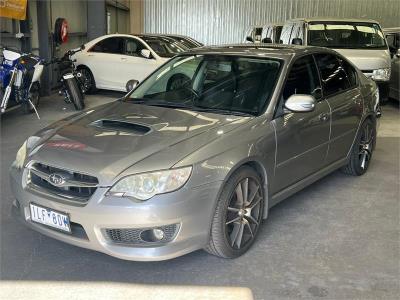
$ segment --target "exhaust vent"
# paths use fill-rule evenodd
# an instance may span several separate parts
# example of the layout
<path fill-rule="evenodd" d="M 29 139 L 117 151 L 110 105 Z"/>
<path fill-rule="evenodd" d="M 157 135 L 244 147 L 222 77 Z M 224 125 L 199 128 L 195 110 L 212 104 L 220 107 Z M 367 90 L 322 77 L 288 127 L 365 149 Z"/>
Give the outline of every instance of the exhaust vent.
<path fill-rule="evenodd" d="M 140 135 L 143 135 L 151 131 L 151 128 L 147 126 L 135 123 L 125 122 L 127 121 L 114 120 L 102 119 L 104 120 L 99 120 L 92 123 L 92 125 L 103 129 L 109 130 L 124 131 L 122 132 L 132 133 Z"/>

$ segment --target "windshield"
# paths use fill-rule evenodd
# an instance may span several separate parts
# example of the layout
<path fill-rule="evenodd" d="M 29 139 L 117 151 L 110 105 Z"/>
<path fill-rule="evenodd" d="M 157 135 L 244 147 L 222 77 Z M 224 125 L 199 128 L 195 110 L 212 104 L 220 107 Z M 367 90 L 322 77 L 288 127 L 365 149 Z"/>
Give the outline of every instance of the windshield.
<path fill-rule="evenodd" d="M 165 57 L 169 58 L 174 56 L 179 53 L 181 53 L 188 50 L 189 48 L 188 46 L 179 41 L 175 39 L 162 37 L 158 38 L 152 38 L 141 38 L 161 57 Z"/>
<path fill-rule="evenodd" d="M 193 110 L 202 110 L 225 114 L 241 114 L 256 115 L 260 114 L 268 103 L 273 91 L 278 77 L 281 64 L 280 60 L 267 58 L 263 59 L 246 57 L 215 55 L 185 55 L 176 57 L 164 65 L 149 77 L 128 96 L 126 100 L 149 105 L 153 105 L 182 108 Z"/>
<path fill-rule="evenodd" d="M 333 48 L 347 48 L 352 49 L 371 48 L 375 49 L 380 48 L 386 48 L 385 40 L 382 32 L 378 24 L 371 23 L 343 22 L 314 22 L 309 24 L 308 29 L 308 43 L 309 45 Z"/>

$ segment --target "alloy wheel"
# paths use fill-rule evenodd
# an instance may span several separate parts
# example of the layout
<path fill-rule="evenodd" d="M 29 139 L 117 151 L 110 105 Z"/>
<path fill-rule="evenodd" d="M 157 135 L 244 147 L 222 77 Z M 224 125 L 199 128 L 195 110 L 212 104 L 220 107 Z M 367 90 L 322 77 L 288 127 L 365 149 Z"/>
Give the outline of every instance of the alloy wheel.
<path fill-rule="evenodd" d="M 92 76 L 88 70 L 84 68 L 83 67 L 80 71 L 82 75 L 83 79 L 84 93 L 85 93 L 91 89 L 93 84 L 92 80 Z"/>
<path fill-rule="evenodd" d="M 262 193 L 262 189 L 259 182 L 252 178 L 246 178 L 238 183 L 233 194 L 232 195 L 228 205 L 225 223 L 226 230 L 225 231 L 226 237 L 229 244 L 232 248 L 237 250 L 242 248 L 252 241 L 255 237 L 261 221 L 262 213 L 262 201 L 263 197 Z"/>
<path fill-rule="evenodd" d="M 361 169 L 365 170 L 368 166 L 371 159 L 373 148 L 374 140 L 374 136 L 373 129 L 371 125 L 367 123 L 363 130 L 360 141 L 359 148 L 359 161 Z"/>

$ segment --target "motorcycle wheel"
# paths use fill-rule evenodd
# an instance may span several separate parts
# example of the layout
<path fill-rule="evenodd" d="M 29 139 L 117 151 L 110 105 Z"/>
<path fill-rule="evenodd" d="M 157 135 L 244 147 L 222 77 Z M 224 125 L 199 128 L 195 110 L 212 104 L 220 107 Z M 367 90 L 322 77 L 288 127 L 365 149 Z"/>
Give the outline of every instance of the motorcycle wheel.
<path fill-rule="evenodd" d="M 39 104 L 40 97 L 39 90 L 39 86 L 36 84 L 35 84 L 31 87 L 31 91 L 29 92 L 29 96 L 28 96 L 33 105 L 37 108 Z M 29 114 L 34 112 L 34 109 L 30 103 L 26 101 L 27 102 L 23 102 L 21 106 L 22 106 L 23 111 L 25 114 Z"/>
<path fill-rule="evenodd" d="M 84 96 L 75 77 L 68 79 L 64 79 L 66 88 L 68 89 L 68 93 L 70 97 L 70 99 L 74 106 L 76 110 L 83 110 L 85 107 L 84 100 Z"/>

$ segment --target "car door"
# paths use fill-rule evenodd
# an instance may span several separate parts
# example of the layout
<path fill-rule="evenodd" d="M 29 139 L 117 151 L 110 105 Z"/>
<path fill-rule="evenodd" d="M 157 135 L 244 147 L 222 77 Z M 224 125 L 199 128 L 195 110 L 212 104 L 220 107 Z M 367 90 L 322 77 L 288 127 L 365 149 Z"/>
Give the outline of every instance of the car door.
<path fill-rule="evenodd" d="M 329 164 L 346 157 L 351 147 L 362 116 L 363 104 L 363 100 L 358 85 L 357 73 L 353 66 L 343 59 L 335 55 L 326 53 L 328 54 L 316 54 L 315 57 L 321 76 L 324 98 L 329 103 L 331 110 L 331 128 L 329 152 L 327 158 L 327 163 Z"/>
<path fill-rule="evenodd" d="M 274 183 L 272 192 L 276 193 L 319 170 L 324 167 L 328 148 L 330 127 L 330 109 L 328 103 L 321 96 L 321 85 L 316 65 L 312 55 L 307 55 L 297 59 L 290 69 L 289 73 L 282 91 L 280 102 L 277 107 L 273 124 L 276 131 L 276 141 L 277 145 Z M 317 99 L 314 111 L 304 113 L 287 111 L 284 107 L 284 103 L 292 94 L 303 94 L 312 95 Z"/>
<path fill-rule="evenodd" d="M 123 89 L 125 89 L 126 83 L 130 80 L 134 79 L 140 82 L 142 81 L 158 67 L 162 62 L 158 61 L 152 54 L 149 58 L 144 57 L 141 52 L 141 50 L 146 49 L 150 51 L 140 40 L 133 38 L 128 37 L 124 39 L 124 52 L 121 58 L 122 63 L 119 70 L 119 83 Z"/>
<path fill-rule="evenodd" d="M 116 36 L 106 38 L 98 42 L 90 48 L 82 59 L 82 63 L 89 67 L 93 74 L 97 87 L 107 89 L 115 89 L 118 84 L 119 72 L 118 70 L 121 63 L 121 56 L 123 52 L 124 41 L 122 37 L 114 37 Z"/>

